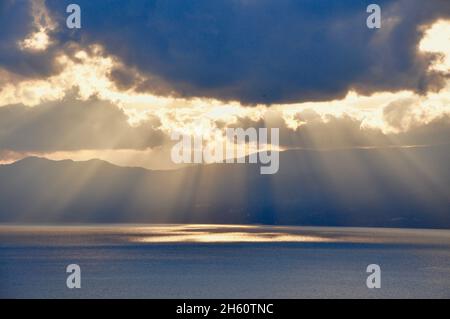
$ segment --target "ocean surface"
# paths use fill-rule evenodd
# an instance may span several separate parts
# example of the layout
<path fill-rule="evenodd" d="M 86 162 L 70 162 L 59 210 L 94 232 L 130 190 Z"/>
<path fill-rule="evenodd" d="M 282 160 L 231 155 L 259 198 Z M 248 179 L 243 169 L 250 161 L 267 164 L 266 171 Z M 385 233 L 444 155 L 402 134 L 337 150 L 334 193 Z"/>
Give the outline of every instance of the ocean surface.
<path fill-rule="evenodd" d="M 7 298 L 450 298 L 450 230 L 439 230 L 305 227 L 233 226 L 219 225 L 113 225 L 91 226 L 20 226 L 2 225 L 0 229 L 0 298 Z M 78 264 L 81 268 L 81 289 L 69 289 L 66 285 L 68 264 Z M 368 264 L 378 264 L 381 268 L 381 289 L 369 289 L 366 285 Z"/>

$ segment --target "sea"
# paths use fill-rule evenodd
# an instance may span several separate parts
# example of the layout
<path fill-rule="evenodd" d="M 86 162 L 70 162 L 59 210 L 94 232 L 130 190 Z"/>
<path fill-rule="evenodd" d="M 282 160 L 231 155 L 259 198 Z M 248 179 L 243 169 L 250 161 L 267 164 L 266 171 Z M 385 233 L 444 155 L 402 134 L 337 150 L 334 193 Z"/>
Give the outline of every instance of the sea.
<path fill-rule="evenodd" d="M 209 298 L 255 298 L 259 299 L 280 298 L 450 298 L 450 230 L 324 227 L 271 226 L 257 225 L 75 225 L 67 226 L 51 225 L 0 225 L 0 298 L 181 298 L 186 299 Z M 79 265 L 79 288 L 69 288 L 66 281 L 71 274 L 66 267 L 73 264 Z M 375 273 L 369 265 L 379 265 L 378 278 L 379 288 L 369 287 L 367 278 Z"/>

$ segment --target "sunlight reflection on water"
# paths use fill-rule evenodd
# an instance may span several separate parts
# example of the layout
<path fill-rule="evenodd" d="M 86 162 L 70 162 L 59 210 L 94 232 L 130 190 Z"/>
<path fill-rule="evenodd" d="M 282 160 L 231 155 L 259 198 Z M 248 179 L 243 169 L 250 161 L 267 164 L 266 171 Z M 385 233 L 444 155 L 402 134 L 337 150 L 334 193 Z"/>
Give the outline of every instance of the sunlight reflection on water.
<path fill-rule="evenodd" d="M 345 243 L 374 244 L 378 243 L 387 244 L 427 244 L 450 245 L 450 230 L 444 230 L 365 228 L 329 227 L 266 226 L 259 225 L 192 225 L 95 225 L 73 226 L 0 226 L 0 239 L 2 244 L 33 244 L 37 245 L 41 243 L 57 245 L 90 245 L 176 243 L 298 243 Z"/>

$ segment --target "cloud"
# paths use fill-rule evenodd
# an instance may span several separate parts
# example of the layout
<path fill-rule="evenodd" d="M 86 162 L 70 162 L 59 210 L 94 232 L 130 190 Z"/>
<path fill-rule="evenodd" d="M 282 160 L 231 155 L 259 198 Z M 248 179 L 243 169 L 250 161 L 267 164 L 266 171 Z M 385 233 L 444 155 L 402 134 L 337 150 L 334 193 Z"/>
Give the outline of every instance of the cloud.
<path fill-rule="evenodd" d="M 51 30 L 54 26 L 50 25 L 50 20 L 43 0 L 28 1 L 3 0 L 0 4 L 0 68 L 13 73 L 30 78 L 38 78 L 52 75 L 60 71 L 60 67 L 55 58 L 63 49 L 63 45 L 50 45 L 50 36 Z"/>
<path fill-rule="evenodd" d="M 450 113 L 444 110 L 434 113 L 433 109 L 418 107 L 420 101 L 414 98 L 396 99 L 381 110 L 381 123 L 375 126 L 366 124 L 374 115 L 370 113 L 364 117 L 361 113 L 344 112 L 340 114 L 321 113 L 312 108 L 308 108 L 289 113 L 282 108 L 267 107 L 249 108 L 226 108 L 219 105 L 214 108 L 179 108 L 150 111 L 138 121 L 130 121 L 130 110 L 120 108 L 114 104 L 94 96 L 85 100 L 76 99 L 77 92 L 73 91 L 60 101 L 44 102 L 33 107 L 29 107 L 19 104 L 0 107 L 0 150 L 19 152 L 23 154 L 56 153 L 57 158 L 80 156 L 96 157 L 95 154 L 110 158 L 114 157 L 109 150 L 129 150 L 144 151 L 148 148 L 160 147 L 165 153 L 175 143 L 168 137 L 173 130 L 189 134 L 204 134 L 208 136 L 216 129 L 220 129 L 225 138 L 225 128 L 280 128 L 280 146 L 284 149 L 306 148 L 313 149 L 333 149 L 446 144 L 450 135 Z M 130 166 L 136 157 L 148 157 L 147 154 L 133 153 Z M 90 152 L 81 154 L 75 152 L 82 150 L 90 150 Z M 158 152 L 152 152 L 151 156 L 156 156 Z"/>
<path fill-rule="evenodd" d="M 442 86 L 443 74 L 428 71 L 436 56 L 418 51 L 418 45 L 424 34 L 423 26 L 450 15 L 449 1 L 433 0 L 426 1 L 410 0 L 378 1 L 382 8 L 383 24 L 381 30 L 369 30 L 366 26 L 366 6 L 372 1 L 350 1 L 342 2 L 322 0 L 243 1 L 239 0 L 203 1 L 98 1 L 78 0 L 82 10 L 83 28 L 75 32 L 62 27 L 57 29 L 54 38 L 58 43 L 76 42 L 86 47 L 94 43 L 102 45 L 108 53 L 118 57 L 123 63 L 151 80 L 138 88 L 161 94 L 176 94 L 183 97 L 210 97 L 222 100 L 237 100 L 243 103 L 283 103 L 296 101 L 325 100 L 343 97 L 352 87 L 366 94 L 382 90 L 393 91 L 406 89 L 422 93 L 430 89 Z M 70 1 L 46 0 L 47 7 L 58 24 L 65 25 L 65 7 Z M 131 85 L 130 74 L 114 72 L 112 76 L 119 84 Z"/>
<path fill-rule="evenodd" d="M 280 146 L 286 149 L 298 148 L 319 149 L 362 148 L 383 147 L 401 147 L 417 145 L 425 145 L 448 144 L 448 136 L 450 136 L 450 114 L 442 114 L 427 122 L 423 121 L 412 121 L 407 130 L 399 132 L 384 133 L 380 128 L 364 126 L 364 119 L 355 118 L 348 114 L 338 116 L 327 114 L 323 116 L 311 109 L 307 109 L 296 114 L 294 119 L 299 125 L 295 128 L 289 127 L 287 121 L 280 112 L 270 111 L 258 120 L 253 120 L 246 117 L 238 117 L 233 125 L 226 125 L 222 123 L 223 127 L 240 127 L 244 128 L 257 127 L 279 128 L 280 138 Z M 394 121 L 401 121 L 397 117 Z M 402 106 L 409 105 L 403 102 Z M 392 121 L 393 116 L 388 119 Z M 392 105 L 386 108 L 390 109 Z"/>
<path fill-rule="evenodd" d="M 383 118 L 387 124 L 395 129 L 400 130 L 405 130 L 408 125 L 407 120 L 411 115 L 413 107 L 413 99 L 401 99 L 391 103 L 383 109 Z"/>
<path fill-rule="evenodd" d="M 424 145 L 449 144 L 450 128 L 450 114 L 444 114 L 424 124 L 423 123 L 417 122 L 412 123 L 408 131 L 399 133 L 392 136 L 393 142 L 398 144 L 415 145 Z"/>
<path fill-rule="evenodd" d="M 113 104 L 94 97 L 84 101 L 74 99 L 74 93 L 61 101 L 43 103 L 31 108 L 21 105 L 11 105 L 0 108 L 0 162 L 7 163 L 29 156 L 42 156 L 52 159 L 64 159 L 83 160 L 98 158 L 123 166 L 136 166 L 154 169 L 167 169 L 180 168 L 170 160 L 171 147 L 175 143 L 168 137 L 173 130 L 181 130 L 187 134 L 205 134 L 209 136 L 216 128 L 221 131 L 225 140 L 225 128 L 279 128 L 281 149 L 301 149 L 324 150 L 366 148 L 403 147 L 426 145 L 448 144 L 450 133 L 450 113 L 439 113 L 433 116 L 417 116 L 410 111 L 411 103 L 415 105 L 416 101 L 405 99 L 390 103 L 383 112 L 385 121 L 402 128 L 385 132 L 379 127 L 372 127 L 365 124 L 365 118 L 359 118 L 351 114 L 344 113 L 340 115 L 321 114 L 313 109 L 306 109 L 287 116 L 282 110 L 274 108 L 244 108 L 247 112 L 236 111 L 213 118 L 215 113 L 207 110 L 200 110 L 196 113 L 190 109 L 164 113 L 148 113 L 147 118 L 132 126 L 126 113 Z M 409 123 L 405 125 L 397 123 Z"/>
<path fill-rule="evenodd" d="M 83 21 L 81 30 L 68 30 L 65 26 L 65 8 L 69 1 L 20 1 L 4 0 L 0 5 L 0 105 L 15 104 L 0 110 L 0 149 L 21 152 L 46 152 L 121 149 L 143 150 L 158 145 L 168 146 L 164 132 L 180 130 L 190 133 L 199 129 L 234 127 L 280 127 L 280 140 L 285 148 L 331 148 L 444 143 L 448 125 L 448 86 L 437 93 L 429 91 L 424 95 L 417 94 L 441 86 L 445 75 L 444 63 L 436 72 L 436 64 L 443 48 L 434 38 L 446 24 L 430 25 L 439 19 L 449 17 L 450 5 L 447 1 L 431 0 L 424 3 L 414 0 L 380 1 L 384 22 L 380 30 L 366 29 L 366 2 L 306 1 L 202 1 L 90 1 L 80 0 Z M 49 42 L 42 47 L 32 42 L 27 48 L 20 44 L 44 32 Z M 263 105 L 248 109 L 246 103 L 276 103 L 269 108 Z M 60 99 L 74 88 L 79 95 Z M 419 51 L 420 46 L 433 54 Z M 131 127 L 130 122 L 142 123 Z"/>
<path fill-rule="evenodd" d="M 92 98 L 86 101 L 80 101 L 69 96 L 61 101 L 44 103 L 32 108 L 21 105 L 11 105 L 0 108 L 0 149 L 13 151 L 42 152 L 72 150 L 101 149 L 144 149 L 161 145 L 166 137 L 159 128 L 161 124 L 158 118 L 151 116 L 137 126 L 129 126 L 128 119 L 124 112 L 111 103 Z"/>

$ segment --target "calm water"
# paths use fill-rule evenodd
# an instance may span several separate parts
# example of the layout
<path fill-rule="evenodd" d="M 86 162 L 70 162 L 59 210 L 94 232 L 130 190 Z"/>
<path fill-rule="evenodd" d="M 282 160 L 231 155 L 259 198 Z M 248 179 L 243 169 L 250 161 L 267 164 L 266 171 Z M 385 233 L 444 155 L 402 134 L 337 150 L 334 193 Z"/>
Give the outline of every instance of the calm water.
<path fill-rule="evenodd" d="M 129 225 L 125 226 L 77 226 L 69 227 L 47 226 L 0 226 L 0 297 L 30 298 L 130 298 L 327 298 L 404 298 L 450 298 L 450 231 L 352 228 L 181 225 Z M 82 272 L 82 289 L 71 289 L 66 288 L 66 266 L 72 263 L 80 264 Z M 367 289 L 366 284 L 366 266 L 373 263 L 381 265 L 382 289 Z"/>

